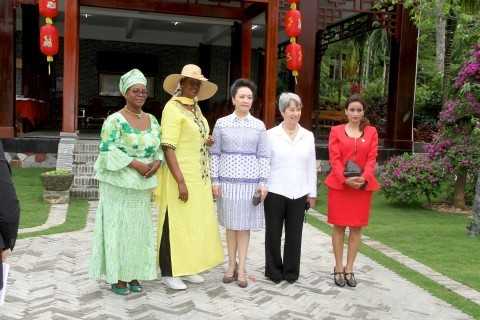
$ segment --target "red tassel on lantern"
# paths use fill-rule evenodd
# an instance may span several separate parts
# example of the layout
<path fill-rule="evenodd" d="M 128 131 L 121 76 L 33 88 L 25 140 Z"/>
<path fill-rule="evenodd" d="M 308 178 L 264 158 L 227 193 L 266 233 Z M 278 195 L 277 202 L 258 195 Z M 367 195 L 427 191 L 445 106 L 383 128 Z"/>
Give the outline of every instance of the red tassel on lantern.
<path fill-rule="evenodd" d="M 49 63 L 49 75 L 50 73 L 50 64 L 53 60 L 53 56 L 57 54 L 59 49 L 59 39 L 58 32 L 55 26 L 50 24 L 46 24 L 40 28 L 40 49 L 43 54 L 47 56 L 47 60 Z"/>
<path fill-rule="evenodd" d="M 58 15 L 58 7 L 57 0 L 39 0 L 39 11 L 40 15 L 45 17 L 47 18 L 47 24 L 52 24 L 51 19 L 54 18 Z"/>
<path fill-rule="evenodd" d="M 290 10 L 286 12 L 285 17 L 284 23 L 285 31 L 288 37 L 292 38 L 293 37 L 298 37 L 301 33 L 302 26 L 301 21 L 301 14 L 299 10 Z"/>
<path fill-rule="evenodd" d="M 296 43 L 291 43 L 286 47 L 285 51 L 286 55 L 287 68 L 292 71 L 293 76 L 295 77 L 295 81 L 297 81 L 296 78 L 299 74 L 299 70 L 300 70 L 303 64 L 303 57 L 302 46 Z"/>

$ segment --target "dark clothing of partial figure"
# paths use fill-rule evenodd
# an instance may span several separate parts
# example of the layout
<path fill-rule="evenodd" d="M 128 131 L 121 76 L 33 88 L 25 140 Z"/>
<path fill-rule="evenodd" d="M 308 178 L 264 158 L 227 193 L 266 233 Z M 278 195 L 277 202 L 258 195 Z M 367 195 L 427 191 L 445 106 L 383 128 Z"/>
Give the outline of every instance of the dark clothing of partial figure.
<path fill-rule="evenodd" d="M 20 210 L 18 201 L 11 177 L 11 171 L 8 163 L 5 158 L 2 142 L 0 142 L 0 252 L 9 249 L 13 250 L 16 241 L 18 230 Z M 0 254 L 0 289 L 3 289 L 3 274 L 1 264 L 2 260 Z"/>

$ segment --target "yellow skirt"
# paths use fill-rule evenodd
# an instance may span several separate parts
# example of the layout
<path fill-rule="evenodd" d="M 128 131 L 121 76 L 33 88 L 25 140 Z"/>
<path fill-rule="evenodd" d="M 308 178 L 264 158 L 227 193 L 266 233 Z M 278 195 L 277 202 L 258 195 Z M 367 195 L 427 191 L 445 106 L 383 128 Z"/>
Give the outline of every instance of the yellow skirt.
<path fill-rule="evenodd" d="M 167 166 L 163 165 L 158 174 L 158 186 L 155 193 L 157 203 L 159 207 L 158 232 L 158 248 L 160 248 L 160 242 L 166 213 L 168 208 L 168 216 L 172 271 L 173 276 L 178 276 L 196 274 L 212 268 L 222 263 L 224 259 L 216 214 L 214 209 L 211 186 L 211 182 L 198 179 L 188 179 L 188 175 L 184 174 L 188 190 L 188 199 L 186 203 L 179 199 L 178 186 Z"/>

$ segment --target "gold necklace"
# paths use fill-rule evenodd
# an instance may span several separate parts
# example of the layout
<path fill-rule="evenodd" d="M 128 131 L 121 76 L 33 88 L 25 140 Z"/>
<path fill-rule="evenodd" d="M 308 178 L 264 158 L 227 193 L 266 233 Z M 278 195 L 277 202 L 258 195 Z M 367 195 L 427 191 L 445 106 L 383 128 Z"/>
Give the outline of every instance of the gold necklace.
<path fill-rule="evenodd" d="M 141 119 L 143 116 L 144 112 L 142 111 L 139 112 L 141 113 L 137 113 L 130 110 L 129 110 L 125 105 L 124 110 L 127 112 L 134 115 L 137 119 Z"/>

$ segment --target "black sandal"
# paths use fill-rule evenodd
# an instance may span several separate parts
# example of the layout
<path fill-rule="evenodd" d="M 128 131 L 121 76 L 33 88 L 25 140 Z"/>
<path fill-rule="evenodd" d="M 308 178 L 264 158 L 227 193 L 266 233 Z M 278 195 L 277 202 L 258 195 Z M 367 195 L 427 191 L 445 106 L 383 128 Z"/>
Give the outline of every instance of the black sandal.
<path fill-rule="evenodd" d="M 333 275 L 334 282 L 337 286 L 342 287 L 344 287 L 346 283 L 345 280 L 344 272 L 336 272 L 334 267 L 334 272 L 330 275 Z"/>
<path fill-rule="evenodd" d="M 357 282 L 356 280 L 353 272 L 348 272 L 350 273 L 344 272 L 344 280 L 345 280 L 347 285 L 351 287 L 355 287 L 357 286 Z"/>

